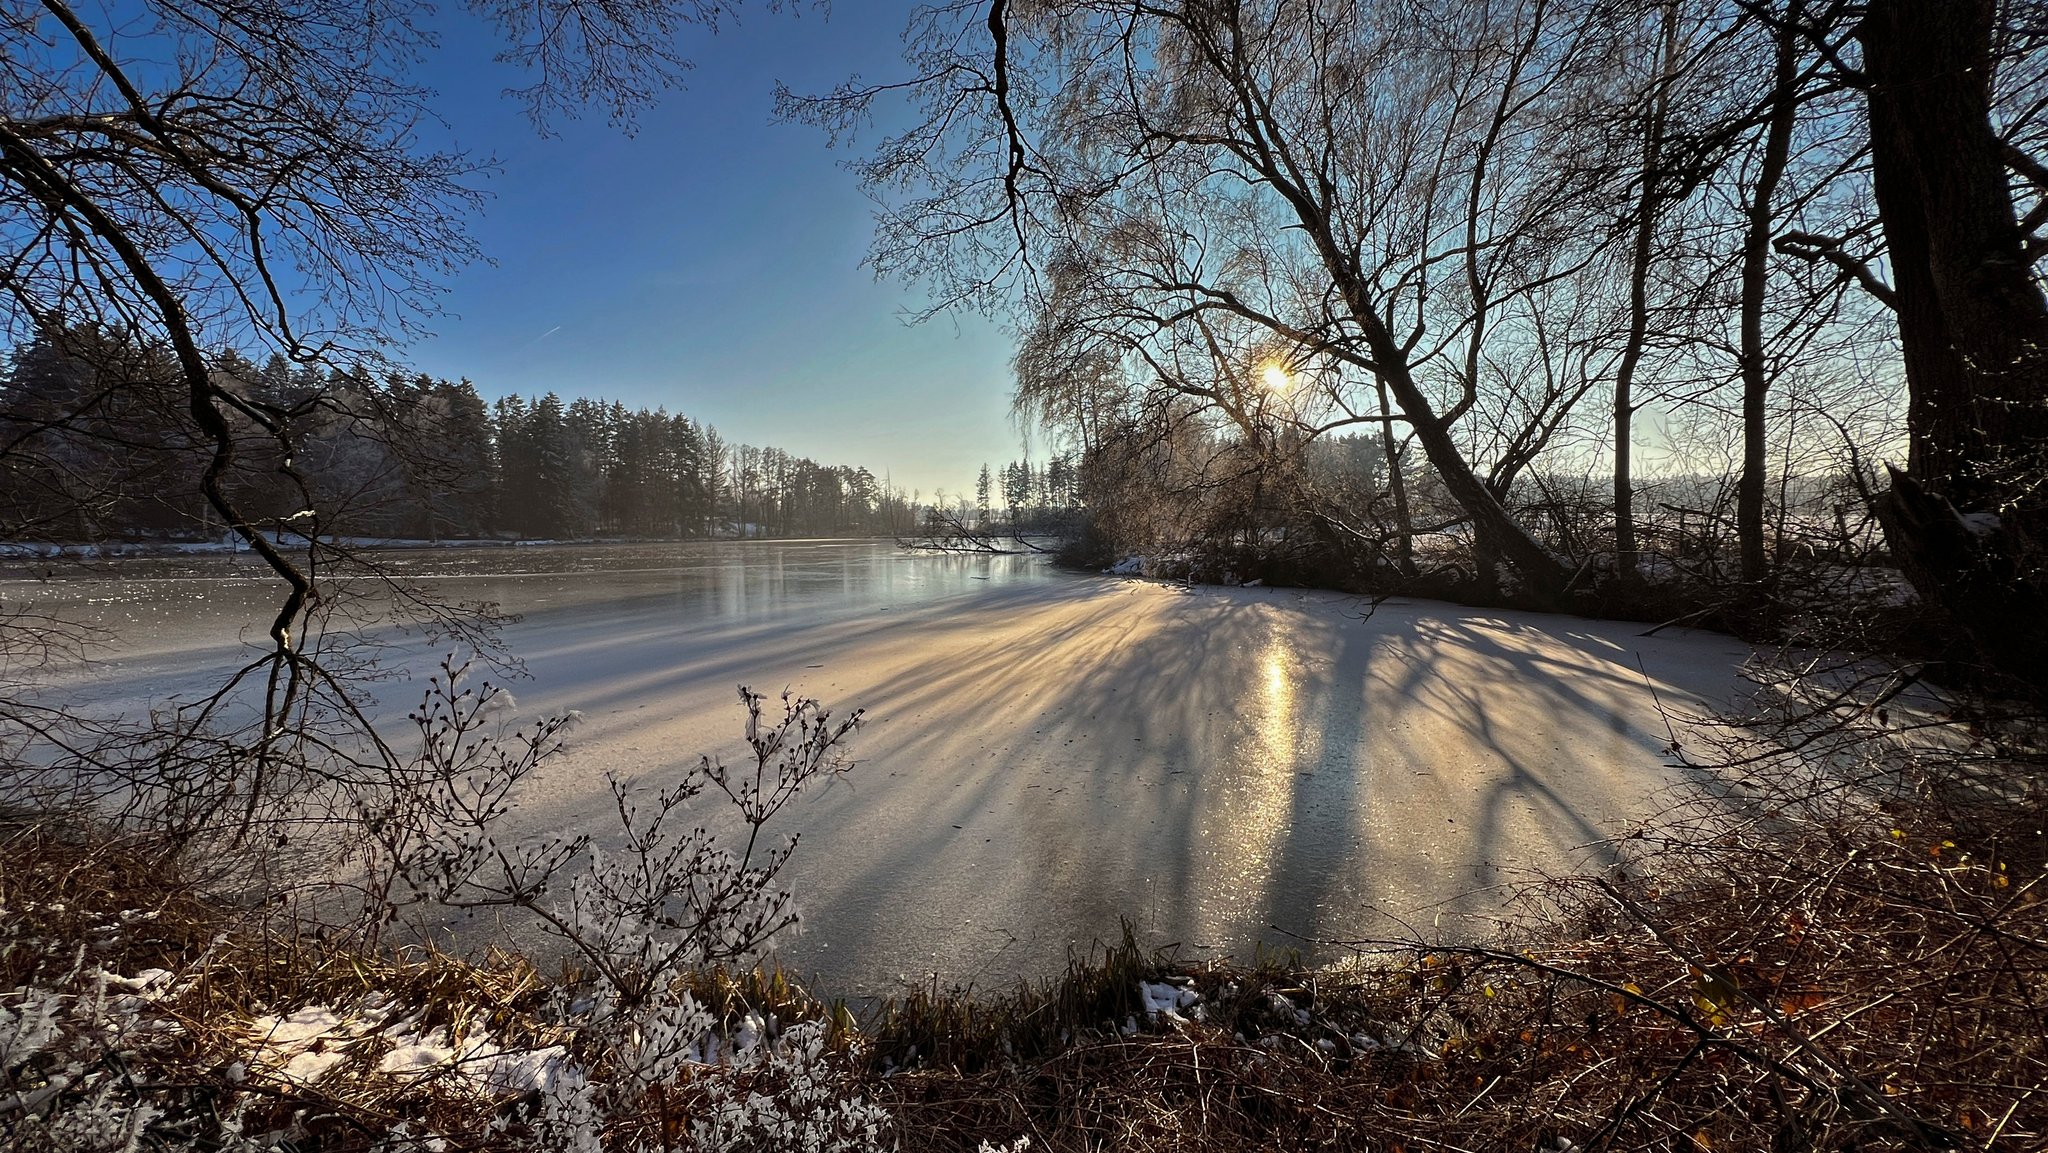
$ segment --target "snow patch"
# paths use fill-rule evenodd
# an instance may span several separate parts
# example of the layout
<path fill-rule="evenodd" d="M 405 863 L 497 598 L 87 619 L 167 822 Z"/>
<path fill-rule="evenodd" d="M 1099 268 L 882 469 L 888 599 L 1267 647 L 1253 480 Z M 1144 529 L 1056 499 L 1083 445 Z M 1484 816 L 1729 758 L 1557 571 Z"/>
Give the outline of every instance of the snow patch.
<path fill-rule="evenodd" d="M 144 969 L 132 977 L 126 977 L 100 969 L 95 970 L 89 975 L 105 990 L 119 991 L 145 1002 L 154 1002 L 162 999 L 173 992 L 174 974 L 165 969 L 152 967 Z"/>
<path fill-rule="evenodd" d="M 457 1051 L 446 1029 L 436 1028 L 421 1036 L 402 1033 L 392 1036 L 393 1045 L 378 1062 L 377 1071 L 402 1076 L 420 1076 L 454 1064 Z"/>
<path fill-rule="evenodd" d="M 256 1018 L 248 1028 L 255 1042 L 247 1067 L 300 1084 L 313 1084 L 356 1053 L 377 1054 L 376 1072 L 401 1079 L 437 1075 L 456 1078 L 475 1091 L 491 1095 L 511 1095 L 550 1090 L 570 1079 L 567 1048 L 557 1045 L 534 1048 L 500 1046 L 487 1030 L 460 1039 L 447 1026 L 420 1030 L 415 1016 L 386 1019 L 386 1002 L 373 998 L 345 1014 L 327 1006 L 308 1006 L 290 1013 Z"/>
<path fill-rule="evenodd" d="M 1194 990 L 1167 983 L 1140 982 L 1139 988 L 1145 1011 L 1149 1019 L 1156 1021 L 1162 1015 L 1170 1020 L 1183 1022 L 1188 1019 L 1180 1011 L 1191 1008 L 1200 1002 L 1202 996 Z"/>

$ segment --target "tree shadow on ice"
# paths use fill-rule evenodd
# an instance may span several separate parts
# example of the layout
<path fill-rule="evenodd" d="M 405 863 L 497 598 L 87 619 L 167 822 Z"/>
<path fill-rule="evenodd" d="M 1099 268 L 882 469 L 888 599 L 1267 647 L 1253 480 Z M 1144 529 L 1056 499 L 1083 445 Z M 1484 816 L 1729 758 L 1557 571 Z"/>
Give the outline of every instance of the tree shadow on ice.
<path fill-rule="evenodd" d="M 968 612 L 948 601 L 761 618 L 678 614 L 658 598 L 538 614 L 513 635 L 539 675 L 535 700 L 601 717 L 607 745 L 646 744 L 653 772 L 732 745 L 730 686 L 794 684 L 836 708 L 867 707 L 853 787 L 808 801 L 790 827 L 807 833 L 792 869 L 825 945 L 837 956 L 890 953 L 909 970 L 996 971 L 1032 949 L 1056 966 L 1066 948 L 1111 935 L 1126 914 L 1149 936 L 1243 953 L 1254 940 L 1374 935 L 1437 913 L 1478 918 L 1499 909 L 1498 886 L 1524 869 L 1607 862 L 1619 822 L 1649 816 L 1657 789 L 1710 777 L 1665 766 L 1666 737 L 1636 654 L 1668 706 L 1724 697 L 1743 649 L 1726 638 L 1637 638 L 1638 626 L 1391 602 L 1361 621 L 1342 597 L 1263 590 L 1193 590 L 1075 580 L 986 589 Z M 553 781 L 539 812 L 560 819 L 603 790 L 599 772 L 575 772 Z M 829 694 L 803 674 L 822 661 L 837 680 Z M 704 732 L 678 732 L 678 716 L 702 716 Z M 409 703 L 410 686 L 387 690 L 396 705 Z"/>
<path fill-rule="evenodd" d="M 1400 704 L 1386 731 L 1390 745 L 1418 778 L 1433 778 L 1450 769 L 1451 781 L 1426 790 L 1445 811 L 1434 821 L 1425 806 L 1409 841 L 1434 840 L 1433 850 L 1407 854 L 1417 869 L 1434 864 L 1464 887 L 1436 909 L 1454 922 L 1431 924 L 1431 931 L 1473 932 L 1502 908 L 1503 890 L 1554 872 L 1605 868 L 1621 858 L 1616 838 L 1628 824 L 1656 817 L 1679 804 L 1681 797 L 1710 793 L 1725 804 L 1742 802 L 1722 795 L 1716 774 L 1675 760 L 1673 744 L 1731 688 L 1730 664 L 1701 660 L 1701 647 L 1741 649 L 1723 637 L 1644 639 L 1626 624 L 1540 617 L 1541 626 L 1521 619 L 1431 614 L 1416 620 L 1411 632 L 1386 637 L 1380 662 L 1383 698 Z M 1459 743 L 1489 752 L 1491 762 L 1462 775 L 1446 756 Z"/>
<path fill-rule="evenodd" d="M 1141 597 L 1070 600 L 1049 622 L 936 621 L 928 640 L 938 652 L 972 640 L 971 659 L 931 662 L 877 684 L 866 701 L 883 717 L 944 716 L 965 698 L 979 703 L 965 720 L 882 732 L 862 756 L 906 775 L 891 782 L 911 803 L 877 803 L 876 791 L 834 803 L 832 817 L 858 829 L 859 863 L 831 861 L 827 892 L 876 912 L 950 902 L 1016 917 L 1003 931 L 1033 947 L 1077 945 L 1111 934 L 1126 914 L 1148 935 L 1241 953 L 1258 939 L 1364 935 L 1415 922 L 1417 912 L 1477 918 L 1500 908 L 1499 883 L 1517 870 L 1607 862 L 1621 821 L 1651 815 L 1648 798 L 1674 780 L 1660 756 L 1668 739 L 1630 648 L 1600 625 L 1563 618 L 1544 628 L 1408 605 L 1360 622 L 1336 612 L 1331 601 L 1209 590 L 1185 596 L 1148 589 Z M 1729 685 L 1727 653 L 1693 668 L 1650 647 L 1647 652 L 1665 698 L 1709 699 Z M 895 930 L 869 917 L 834 926 L 833 949 L 875 948 Z M 975 972 L 974 947 L 963 944 L 957 958 Z"/>
<path fill-rule="evenodd" d="M 1183 793 L 1171 787 L 1173 767 L 1194 762 L 1192 736 L 1172 719 L 1173 673 L 1198 666 L 1216 637 L 1195 637 L 1171 667 L 1152 659 L 1123 600 L 1099 595 L 1059 606 L 1049 621 L 933 621 L 923 639 L 934 651 L 965 651 L 965 659 L 929 662 L 877 683 L 864 700 L 876 721 L 863 736 L 863 757 L 908 799 L 891 805 L 870 780 L 819 813 L 863 846 L 856 868 L 835 860 L 825 869 L 823 905 L 838 899 L 884 909 L 956 901 L 964 907 L 1020 911 L 1028 922 L 1001 927 L 1002 938 L 1047 951 L 1056 967 L 1067 945 L 1085 946 L 1093 933 L 1113 934 L 1118 916 L 1133 911 L 1135 857 L 1145 846 L 1132 825 L 1178 824 Z M 833 949 L 872 950 L 898 930 L 873 918 L 847 918 L 834 908 Z M 1137 751 L 1112 758 L 1101 746 L 1108 739 Z M 874 903 L 874 893 L 900 893 L 901 901 Z"/>
<path fill-rule="evenodd" d="M 674 700 L 687 693 L 710 689 L 723 699 L 741 682 L 769 692 L 789 685 L 840 712 L 855 707 L 873 708 L 864 685 L 825 692 L 816 667 L 842 654 L 929 629 L 955 611 L 941 603 L 881 610 L 801 614 L 784 619 L 707 621 L 649 613 L 624 622 L 613 616 L 568 619 L 525 628 L 514 638 L 538 676 L 535 686 L 547 694 L 551 708 L 581 710 L 592 716 L 614 713 L 629 705 Z M 666 724 L 669 714 L 652 710 L 646 718 L 610 722 L 613 737 L 630 739 L 637 727 Z M 1056 603 L 1079 595 L 1070 588 L 1019 596 L 1033 604 Z M 704 753 L 728 742 L 732 734 L 722 728 L 704 734 Z"/>

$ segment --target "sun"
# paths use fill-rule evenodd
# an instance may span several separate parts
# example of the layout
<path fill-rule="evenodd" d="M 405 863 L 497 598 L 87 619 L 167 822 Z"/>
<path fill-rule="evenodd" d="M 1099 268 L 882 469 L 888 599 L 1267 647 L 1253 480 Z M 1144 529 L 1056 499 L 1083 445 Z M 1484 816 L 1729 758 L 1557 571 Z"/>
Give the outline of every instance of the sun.
<path fill-rule="evenodd" d="M 1268 364 L 1261 369 L 1260 376 L 1263 386 L 1269 391 L 1277 394 L 1286 392 L 1291 384 L 1291 374 L 1280 364 Z"/>

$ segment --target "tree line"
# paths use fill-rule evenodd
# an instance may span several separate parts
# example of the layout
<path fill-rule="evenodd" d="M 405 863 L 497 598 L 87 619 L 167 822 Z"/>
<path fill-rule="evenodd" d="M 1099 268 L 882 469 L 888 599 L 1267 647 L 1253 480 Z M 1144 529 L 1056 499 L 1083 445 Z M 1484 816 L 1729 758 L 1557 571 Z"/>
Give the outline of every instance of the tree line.
<path fill-rule="evenodd" d="M 415 539 L 907 535 L 919 521 L 918 501 L 861 466 L 827 465 L 777 449 L 728 442 L 712 425 L 675 413 L 589 398 L 511 396 L 487 402 L 471 382 L 396 371 L 297 365 L 277 354 L 258 364 L 229 350 L 211 358 L 212 383 L 237 404 L 276 415 L 282 435 L 241 436 L 223 490 L 251 521 L 272 531 Z M 0 527 L 16 540 L 95 541 L 113 538 L 216 538 L 227 529 L 195 483 L 209 450 L 183 407 L 165 358 L 90 328 L 38 337 L 15 349 L 0 385 L 0 425 L 15 443 L 0 459 Z"/>

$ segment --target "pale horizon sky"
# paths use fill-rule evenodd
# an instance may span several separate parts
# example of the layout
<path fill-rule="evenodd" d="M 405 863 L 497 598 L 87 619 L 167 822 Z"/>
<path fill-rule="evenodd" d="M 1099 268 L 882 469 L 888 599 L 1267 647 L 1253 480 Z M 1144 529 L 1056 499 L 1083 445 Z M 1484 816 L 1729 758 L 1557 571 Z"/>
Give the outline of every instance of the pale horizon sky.
<path fill-rule="evenodd" d="M 440 92 L 435 104 L 463 149 L 497 158 L 501 169 L 484 184 L 491 198 L 470 229 L 494 264 L 473 266 L 452 277 L 435 334 L 403 353 L 414 368 L 444 378 L 468 377 L 488 400 L 512 393 L 602 397 L 636 407 L 663 407 L 715 425 L 728 441 L 775 446 L 825 463 L 867 467 L 908 491 L 969 491 L 983 462 L 997 467 L 1023 453 L 1023 436 L 1009 415 L 1011 343 L 995 324 L 964 314 L 909 327 L 902 317 L 923 303 L 914 285 L 878 280 L 861 265 L 872 233 L 872 205 L 818 130 L 772 122 L 773 85 L 820 91 L 856 73 L 878 78 L 902 71 L 900 34 L 910 5 L 884 0 L 792 15 L 752 11 L 714 33 L 690 33 L 688 86 L 644 111 L 632 136 L 594 116 L 556 125 L 553 137 L 541 137 L 502 90 L 521 81 L 520 73 L 495 63 L 488 29 L 452 16 L 424 80 Z M 1034 435 L 1033 458 L 1047 451 Z"/>

